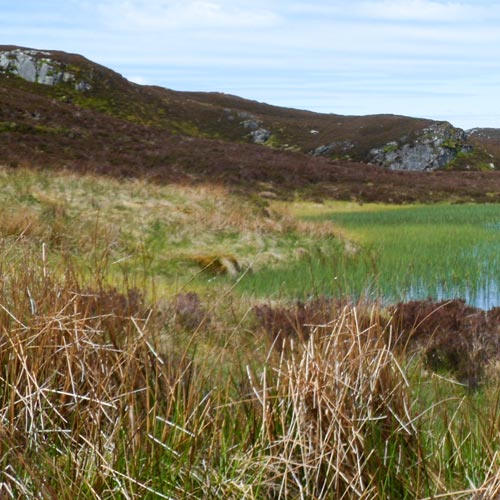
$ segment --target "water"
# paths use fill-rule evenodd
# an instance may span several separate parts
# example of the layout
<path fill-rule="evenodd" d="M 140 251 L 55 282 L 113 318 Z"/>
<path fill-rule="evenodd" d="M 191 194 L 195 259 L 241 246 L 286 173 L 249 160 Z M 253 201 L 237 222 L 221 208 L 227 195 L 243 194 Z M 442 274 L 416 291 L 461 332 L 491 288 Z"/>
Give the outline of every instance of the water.
<path fill-rule="evenodd" d="M 500 305 L 500 288 L 498 284 L 494 282 L 490 282 L 485 286 L 470 288 L 472 287 L 451 289 L 442 287 L 430 291 L 424 287 L 415 287 L 397 296 L 394 295 L 387 299 L 386 302 L 393 302 L 431 299 L 437 301 L 441 301 L 457 299 L 463 299 L 469 305 L 485 310 L 489 310 Z"/>
<path fill-rule="evenodd" d="M 366 243 L 379 250 L 374 253 L 372 275 L 379 291 L 372 296 L 386 297 L 388 301 L 421 300 L 429 298 L 439 301 L 461 298 L 470 305 L 486 310 L 500 306 L 500 205 L 469 205 L 459 206 L 443 205 L 439 206 L 418 206 L 387 211 L 374 211 L 336 214 L 328 217 L 355 234 L 362 234 Z M 359 266 L 359 262 L 353 262 L 353 267 Z M 352 270 L 347 270 L 347 275 L 352 275 Z M 357 282 L 353 289 L 360 287 Z"/>
<path fill-rule="evenodd" d="M 308 215 L 306 219 L 315 222 L 331 222 L 352 242 L 354 250 L 349 251 L 338 245 L 329 252 L 320 247 L 317 252 L 314 248 L 303 259 L 260 270 L 246 277 L 239 286 L 255 295 L 285 297 L 304 299 L 311 296 L 350 297 L 354 300 L 360 298 L 381 300 L 388 304 L 403 301 L 433 299 L 437 301 L 462 298 L 470 305 L 487 310 L 500 305 L 500 205 L 457 205 L 443 204 L 401 207 L 386 209 L 376 206 L 328 212 L 316 216 Z"/>
<path fill-rule="evenodd" d="M 464 287 L 452 289 L 441 287 L 436 290 L 432 293 L 430 293 L 424 289 L 416 289 L 410 290 L 406 297 L 407 300 L 419 300 L 431 297 L 434 300 L 439 301 L 457 299 L 463 299 L 469 305 L 485 310 L 489 310 L 500 305 L 500 287 L 498 283 L 490 279 L 488 282 L 474 288 L 470 287 Z"/>

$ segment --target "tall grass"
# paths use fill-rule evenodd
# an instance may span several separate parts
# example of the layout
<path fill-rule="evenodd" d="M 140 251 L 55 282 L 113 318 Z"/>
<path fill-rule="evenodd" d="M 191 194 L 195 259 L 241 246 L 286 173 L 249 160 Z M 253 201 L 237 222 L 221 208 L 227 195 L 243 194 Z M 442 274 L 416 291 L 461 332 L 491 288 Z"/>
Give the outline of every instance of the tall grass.
<path fill-rule="evenodd" d="M 107 281 L 81 282 L 67 261 L 63 274 L 51 275 L 41 256 L 25 252 L 19 266 L 1 270 L 0 305 L 0 492 L 4 498 L 91 499 L 152 498 L 286 498 L 430 498 L 443 493 L 459 499 L 458 491 L 477 491 L 484 480 L 490 490 L 495 480 L 491 472 L 498 462 L 500 407 L 496 384 L 470 396 L 460 385 L 424 374 L 418 361 L 409 365 L 392 347 L 398 339 L 390 321 L 378 307 L 359 309 L 349 305 L 330 310 L 321 325 L 310 325 L 307 338 L 285 338 L 280 349 L 264 331 L 258 344 L 268 347 L 260 355 L 252 347 L 240 353 L 243 343 L 235 343 L 232 362 L 221 371 L 216 360 L 211 364 L 194 346 L 203 344 L 205 335 L 217 335 L 217 322 L 191 333 L 185 350 L 164 342 L 174 332 L 169 310 L 148 303 L 138 289 L 122 292 L 97 285 Z M 242 338 L 248 331 L 233 331 Z"/>
<path fill-rule="evenodd" d="M 257 196 L 253 199 L 230 192 L 227 188 L 212 185 L 186 186 L 160 186 L 141 180 L 119 181 L 100 177 L 18 169 L 0 168 L 0 238 L 20 238 L 37 249 L 44 243 L 50 250 L 51 265 L 55 265 L 68 252 L 81 273 L 93 275 L 96 266 L 109 265 L 106 277 L 119 286 L 123 276 L 144 286 L 154 283 L 157 292 L 170 294 L 187 290 L 206 291 L 211 282 L 220 289 L 223 279 L 209 272 L 199 272 L 207 266 L 200 264 L 222 258 L 236 263 L 238 269 L 245 269 L 250 265 L 255 269 L 292 259 L 296 254 L 312 248 L 327 247 L 332 239 L 332 230 L 325 225 L 305 223 L 271 209 L 266 201 Z"/>
<path fill-rule="evenodd" d="M 201 298 L 192 293 L 169 297 L 143 279 L 134 279 L 116 263 L 129 250 L 113 222 L 118 217 L 92 179 L 66 179 L 55 191 L 67 193 L 68 199 L 42 200 L 40 178 L 25 185 L 21 183 L 2 193 L 14 209 L 6 216 L 0 216 L 0 498 L 13 499 L 285 499 L 472 498 L 492 498 L 498 488 L 500 405 L 496 366 L 487 367 L 492 382 L 473 392 L 442 373 L 433 375 L 418 357 L 410 357 L 398 344 L 399 335 L 411 336 L 411 331 L 400 332 L 388 312 L 378 305 L 362 306 L 343 303 L 329 309 L 326 300 L 318 314 L 313 302 L 294 318 L 292 329 L 275 314 L 276 322 L 259 321 L 247 302 L 223 287 Z M 299 225 L 265 215 L 261 226 L 257 214 L 252 238 L 263 232 L 269 243 L 292 227 L 291 241 L 296 245 L 316 239 L 328 245 L 334 241 L 328 228 L 300 227 L 308 238 L 298 239 Z M 94 188 L 94 204 L 110 216 L 101 223 L 78 212 L 75 199 L 81 200 Z M 13 202 L 23 185 L 26 194 L 19 202 L 26 214 Z M 134 202 L 138 204 L 149 188 L 141 184 Z M 49 196 L 56 180 L 43 177 Z M 131 200 L 124 187 L 116 189 L 129 204 Z M 228 224 L 235 228 L 240 224 L 236 213 Z M 142 228 L 126 227 L 127 232 L 141 234 Z M 139 222 L 130 212 L 123 220 Z M 216 209 L 206 220 L 214 222 L 217 218 Z"/>
<path fill-rule="evenodd" d="M 260 396 L 269 454 L 268 474 L 279 479 L 279 498 L 411 498 L 412 492 L 424 489 L 425 477 L 417 475 L 419 448 L 417 430 L 411 417 L 408 386 L 402 367 L 389 348 L 384 334 L 376 322 L 361 330 L 356 310 L 345 308 L 330 324 L 313 329 L 308 341 L 302 345 L 290 347 L 294 350 L 293 356 L 282 355 L 279 365 L 271 372 L 262 375 Z"/>
<path fill-rule="evenodd" d="M 302 260 L 256 273 L 241 283 L 242 289 L 260 294 L 271 293 L 304 297 L 317 292 L 335 296 L 351 295 L 356 298 L 365 295 L 379 296 L 390 300 L 419 299 L 431 296 L 437 299 L 463 297 L 476 304 L 486 307 L 497 304 L 499 300 L 500 262 L 500 207 L 496 205 L 441 205 L 428 206 L 384 207 L 367 206 L 349 212 L 335 206 L 330 209 L 320 208 L 320 215 L 308 214 L 307 219 L 321 222 L 328 221 L 338 227 L 351 242 L 346 253 L 333 246 L 330 253 L 306 255 Z"/>

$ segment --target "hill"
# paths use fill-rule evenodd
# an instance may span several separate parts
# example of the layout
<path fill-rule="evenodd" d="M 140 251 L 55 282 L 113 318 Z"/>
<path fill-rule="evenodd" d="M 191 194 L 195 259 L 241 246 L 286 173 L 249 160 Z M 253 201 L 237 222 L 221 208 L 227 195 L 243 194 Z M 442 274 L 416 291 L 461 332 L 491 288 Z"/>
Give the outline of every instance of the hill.
<path fill-rule="evenodd" d="M 500 165 L 500 129 L 492 128 L 475 128 L 467 131 L 468 141 L 474 145 L 487 151 L 491 156 L 491 161 Z"/>
<path fill-rule="evenodd" d="M 0 156 L 4 165 L 67 169 L 126 177 L 144 176 L 162 182 L 218 182 L 244 190 L 261 191 L 285 197 L 297 191 L 305 195 L 361 200 L 404 201 L 450 199 L 494 199 L 500 188 L 495 172 L 481 172 L 472 170 L 490 170 L 495 161 L 486 151 L 487 144 L 471 140 L 469 135 L 445 122 L 388 115 L 357 117 L 315 113 L 272 106 L 219 93 L 178 92 L 158 87 L 142 86 L 130 82 L 115 72 L 77 55 L 54 51 L 45 51 L 9 46 L 0 46 Z M 390 170 L 429 170 L 433 172 L 410 172 L 404 176 Z M 455 168 L 472 171 L 458 175 L 443 171 Z"/>

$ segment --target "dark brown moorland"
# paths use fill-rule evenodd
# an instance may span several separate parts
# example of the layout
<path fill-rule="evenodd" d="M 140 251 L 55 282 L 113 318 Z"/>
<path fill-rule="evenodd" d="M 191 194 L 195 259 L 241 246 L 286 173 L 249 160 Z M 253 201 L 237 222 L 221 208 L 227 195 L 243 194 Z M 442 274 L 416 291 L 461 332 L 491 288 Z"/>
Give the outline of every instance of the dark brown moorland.
<path fill-rule="evenodd" d="M 436 372 L 443 371 L 450 372 L 469 388 L 476 388 L 483 378 L 490 362 L 500 358 L 500 338 L 498 334 L 498 327 L 500 319 L 500 308 L 496 307 L 486 311 L 468 305 L 462 300 L 457 299 L 439 302 L 429 299 L 396 304 L 388 308 L 388 316 L 374 317 L 373 312 L 364 304 L 357 304 L 359 326 L 363 331 L 367 331 L 377 321 L 381 327 L 391 323 L 391 334 L 386 340 L 394 350 L 408 354 L 422 352 L 427 367 Z M 323 325 L 326 333 L 333 319 L 345 308 L 350 306 L 347 301 L 321 297 L 305 302 L 297 302 L 293 305 L 281 306 L 263 304 L 256 306 L 254 310 L 261 330 L 280 352 L 293 339 L 308 340 L 313 331 L 317 331 L 317 325 Z"/>
<path fill-rule="evenodd" d="M 272 192 L 279 197 L 287 197 L 295 193 L 308 198 L 324 198 L 403 203 L 418 201 L 500 201 L 500 172 L 393 172 L 360 161 L 372 146 L 390 140 L 396 132 L 411 134 L 432 121 L 387 115 L 360 117 L 321 114 L 275 107 L 222 94 L 187 93 L 171 91 L 157 87 L 144 87 L 129 82 L 116 73 L 76 55 L 52 51 L 50 56 L 91 79 L 93 89 L 80 93 L 65 84 L 50 86 L 27 82 L 16 76 L 0 73 L 0 163 L 11 167 L 50 168 L 96 173 L 120 177 L 145 177 L 161 183 L 193 183 L 214 182 L 232 186 L 241 191 Z M 294 152 L 249 143 L 248 132 L 237 121 L 248 113 L 280 130 L 281 138 L 294 145 Z M 351 154 L 359 160 L 337 160 L 312 156 L 306 152 L 340 134 L 341 129 L 343 138 L 357 138 L 357 150 Z M 315 129 L 322 131 L 315 135 L 309 132 Z M 0 46 L 1 51 L 14 47 Z"/>

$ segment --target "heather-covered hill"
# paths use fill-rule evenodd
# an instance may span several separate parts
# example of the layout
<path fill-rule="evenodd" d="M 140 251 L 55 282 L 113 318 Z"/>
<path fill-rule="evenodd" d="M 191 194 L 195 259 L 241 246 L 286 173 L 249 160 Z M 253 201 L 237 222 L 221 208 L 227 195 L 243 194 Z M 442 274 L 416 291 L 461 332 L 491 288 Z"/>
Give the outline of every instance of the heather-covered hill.
<path fill-rule="evenodd" d="M 249 191 L 264 191 L 286 196 L 298 191 L 304 195 L 358 200 L 402 201 L 451 199 L 462 200 L 491 200 L 500 198 L 500 177 L 494 172 L 391 172 L 398 161 L 406 169 L 402 157 L 412 158 L 415 154 L 436 152 L 436 163 L 452 159 L 457 150 L 465 168 L 469 159 L 485 161 L 461 131 L 441 122 L 393 116 L 345 117 L 276 107 L 222 94 L 189 93 L 133 84 L 115 72 L 77 55 L 0 45 L 0 164 L 16 167 L 60 168 L 126 177 L 144 176 L 163 182 L 217 182 Z M 391 162 L 386 168 L 366 164 L 371 159 L 383 164 Z"/>
<path fill-rule="evenodd" d="M 496 128 L 474 128 L 474 129 L 467 131 L 468 139 L 471 143 L 486 150 L 491 156 L 491 161 L 500 166 L 500 129 Z"/>

